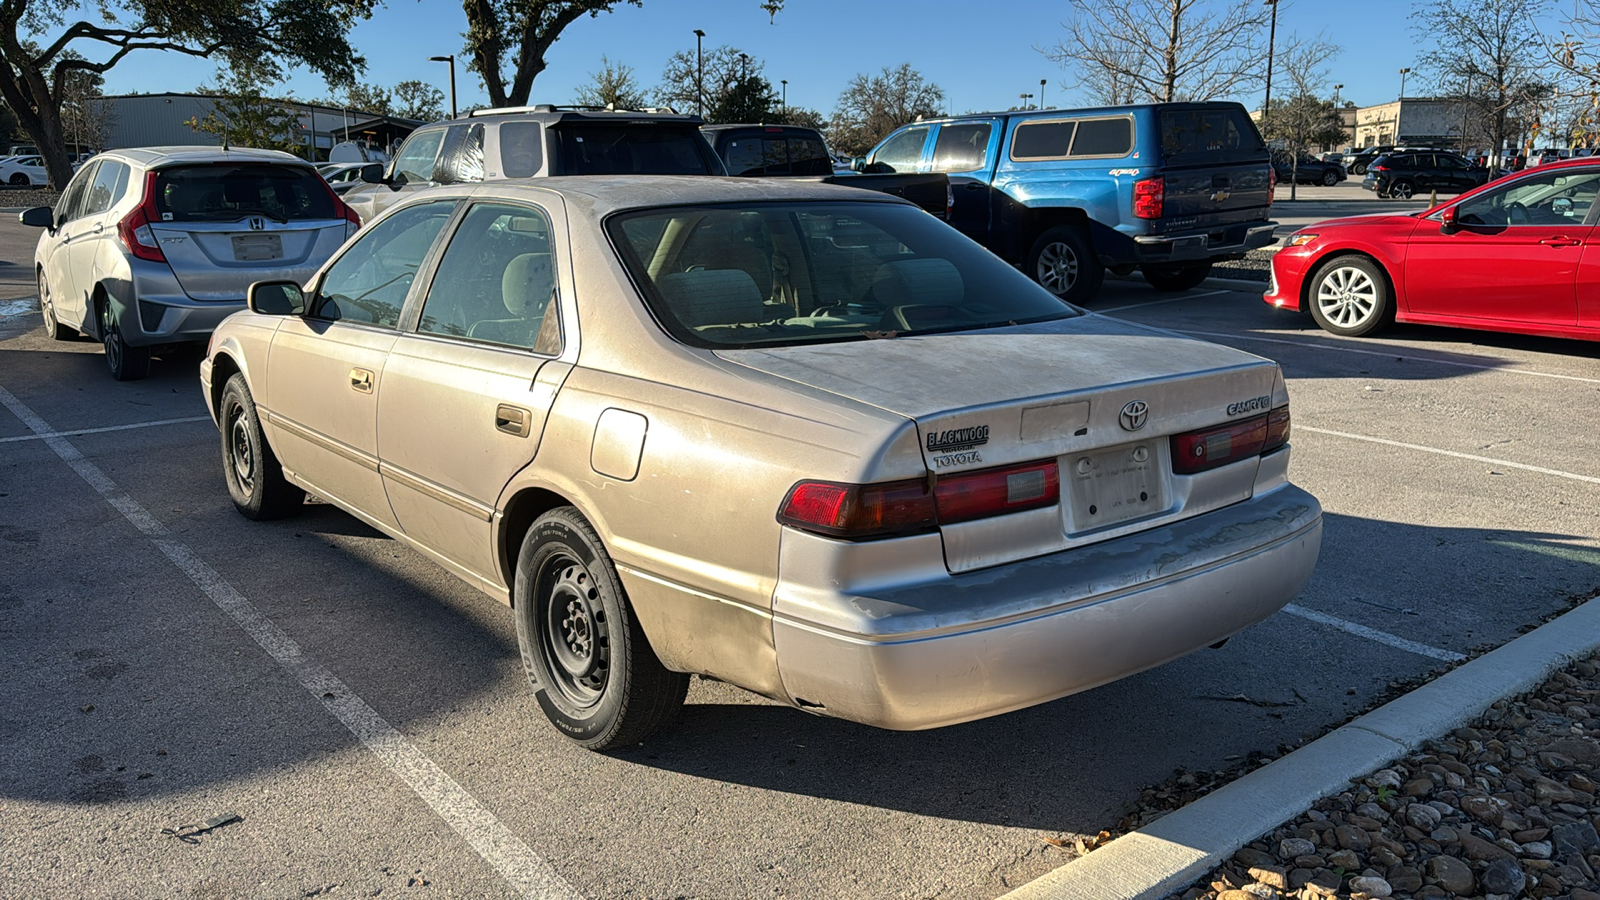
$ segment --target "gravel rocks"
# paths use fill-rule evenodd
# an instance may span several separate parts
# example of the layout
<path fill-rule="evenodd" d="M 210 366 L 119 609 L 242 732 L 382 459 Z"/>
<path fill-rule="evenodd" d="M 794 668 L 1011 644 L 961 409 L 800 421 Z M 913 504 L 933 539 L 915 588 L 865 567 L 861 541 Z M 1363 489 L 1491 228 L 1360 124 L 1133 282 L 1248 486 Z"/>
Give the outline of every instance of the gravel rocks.
<path fill-rule="evenodd" d="M 17 187 L 0 185 L 0 207 L 15 208 L 28 208 L 38 206 L 54 206 L 59 196 L 59 192 L 40 187 Z"/>
<path fill-rule="evenodd" d="M 1231 861 L 1179 896 L 1182 900 L 1235 900 L 1272 894 L 1288 900 L 1395 898 L 1402 900 L 1600 900 L 1600 687 L 1599 655 L 1554 676 L 1531 694 L 1495 704 L 1480 720 L 1371 775 L 1237 852 Z"/>
<path fill-rule="evenodd" d="M 1213 264 L 1212 277 L 1258 281 L 1262 283 L 1264 289 L 1270 278 L 1270 273 L 1272 253 L 1261 250 L 1250 251 L 1243 259 L 1217 262 Z"/>

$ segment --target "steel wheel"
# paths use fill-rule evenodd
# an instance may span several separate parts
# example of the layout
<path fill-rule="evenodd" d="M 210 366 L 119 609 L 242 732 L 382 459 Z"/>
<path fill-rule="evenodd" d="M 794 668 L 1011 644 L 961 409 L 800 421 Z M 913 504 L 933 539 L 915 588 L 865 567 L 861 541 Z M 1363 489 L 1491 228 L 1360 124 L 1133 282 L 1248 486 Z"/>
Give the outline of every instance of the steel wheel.
<path fill-rule="evenodd" d="M 1331 333 L 1349 336 L 1365 335 L 1383 327 L 1390 313 L 1389 287 L 1377 265 L 1365 257 L 1348 256 L 1335 259 L 1323 265 L 1314 278 L 1311 311 L 1318 324 Z"/>
<path fill-rule="evenodd" d="M 227 451 L 227 461 L 240 490 L 246 495 L 254 495 L 256 488 L 256 454 L 250 430 L 250 423 L 241 397 L 230 395 L 226 400 L 224 415 L 224 429 Z"/>
<path fill-rule="evenodd" d="M 548 560 L 536 579 L 535 592 L 543 625 L 539 630 L 539 650 L 543 654 L 547 671 L 555 676 L 548 687 L 558 690 L 569 704 L 582 708 L 593 707 L 603 695 L 611 663 L 609 624 L 604 609 L 598 602 L 598 592 L 593 577 L 582 563 L 570 556 L 559 554 Z"/>
<path fill-rule="evenodd" d="M 243 375 L 235 373 L 226 383 L 218 406 L 224 479 L 231 498 L 240 513 L 253 520 L 264 520 L 284 517 L 293 514 L 303 506 L 306 493 L 287 481 L 277 460 L 261 429 L 254 403 Z"/>

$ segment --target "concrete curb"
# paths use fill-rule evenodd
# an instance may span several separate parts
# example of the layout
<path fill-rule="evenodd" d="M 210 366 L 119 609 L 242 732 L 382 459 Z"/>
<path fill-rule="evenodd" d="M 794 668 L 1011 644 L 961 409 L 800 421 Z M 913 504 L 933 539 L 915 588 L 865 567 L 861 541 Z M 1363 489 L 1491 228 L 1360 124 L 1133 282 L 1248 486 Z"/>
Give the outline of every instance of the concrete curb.
<path fill-rule="evenodd" d="M 1475 718 L 1496 701 L 1532 690 L 1553 672 L 1600 649 L 1600 599 L 1595 599 L 1484 655 L 1139 830 L 1123 836 L 1003 896 L 1002 900 L 1160 900 L 1190 884 L 1250 841 L 1306 810 L 1317 800 L 1344 789 L 1350 782 Z"/>

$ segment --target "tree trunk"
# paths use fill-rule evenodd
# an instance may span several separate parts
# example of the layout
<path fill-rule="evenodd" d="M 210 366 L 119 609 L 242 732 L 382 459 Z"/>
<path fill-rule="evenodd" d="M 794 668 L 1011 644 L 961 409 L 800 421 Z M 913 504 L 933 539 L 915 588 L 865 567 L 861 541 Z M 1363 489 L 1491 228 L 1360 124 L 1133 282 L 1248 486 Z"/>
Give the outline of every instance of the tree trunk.
<path fill-rule="evenodd" d="M 13 62 L 10 67 L 21 74 L 20 80 L 12 71 L 0 71 L 0 95 L 16 114 L 19 124 L 31 140 L 42 158 L 50 187 L 61 190 L 74 174 L 69 159 L 59 106 L 51 96 L 42 72 L 32 66 L 20 66 Z"/>

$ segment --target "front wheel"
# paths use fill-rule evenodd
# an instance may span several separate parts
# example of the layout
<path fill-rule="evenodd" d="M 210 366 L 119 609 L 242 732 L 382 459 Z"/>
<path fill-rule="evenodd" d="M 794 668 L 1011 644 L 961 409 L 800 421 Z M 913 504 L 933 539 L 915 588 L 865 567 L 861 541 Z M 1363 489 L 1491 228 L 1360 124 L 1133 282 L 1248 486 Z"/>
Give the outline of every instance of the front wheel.
<path fill-rule="evenodd" d="M 46 333 L 52 340 L 63 341 L 71 339 L 78 333 L 73 329 L 60 323 L 55 312 L 42 269 L 37 276 L 38 289 L 40 306 Z"/>
<path fill-rule="evenodd" d="M 1207 262 L 1184 264 L 1146 264 L 1141 267 L 1141 271 L 1148 283 L 1157 290 L 1165 292 L 1182 292 L 1198 286 L 1209 276 L 1213 263 Z"/>
<path fill-rule="evenodd" d="M 219 409 L 224 476 L 230 496 L 239 512 L 251 520 L 269 520 L 291 515 L 302 507 L 306 493 L 288 482 L 274 453 L 265 438 L 253 399 L 242 374 L 234 374 L 225 385 Z"/>
<path fill-rule="evenodd" d="M 30 184 L 30 179 L 26 174 L 18 172 L 10 176 L 8 180 L 9 184 L 17 186 Z"/>
<path fill-rule="evenodd" d="M 1338 185 L 1339 180 L 1338 174 L 1331 170 L 1326 170 L 1321 179 L 1322 186 L 1331 187 Z"/>
<path fill-rule="evenodd" d="M 1026 270 L 1037 282 L 1059 298 L 1070 303 L 1082 303 L 1092 298 L 1097 292 L 1104 278 L 1104 268 L 1094 253 L 1091 243 L 1083 230 L 1073 226 L 1058 226 L 1047 230 L 1036 240 L 1030 251 Z"/>
<path fill-rule="evenodd" d="M 113 377 L 119 381 L 141 380 L 150 373 L 151 353 L 149 346 L 133 346 L 128 344 L 122 335 L 117 318 L 108 300 L 101 303 L 100 323 L 106 361 Z"/>
<path fill-rule="evenodd" d="M 536 519 L 523 540 L 515 572 L 514 603 L 519 646 L 526 671 L 545 716 L 570 740 L 591 750 L 615 749 L 637 743 L 668 725 L 682 707 L 689 683 L 688 675 L 667 670 L 656 656 L 635 617 L 610 558 L 594 528 L 573 507 L 559 507 Z"/>
<path fill-rule="evenodd" d="M 1311 282 L 1311 312 L 1318 325 L 1330 333 L 1352 337 L 1370 334 L 1384 327 L 1392 316 L 1392 303 L 1387 280 L 1377 264 L 1366 258 L 1357 256 L 1341 256 L 1328 261 L 1318 269 Z"/>

